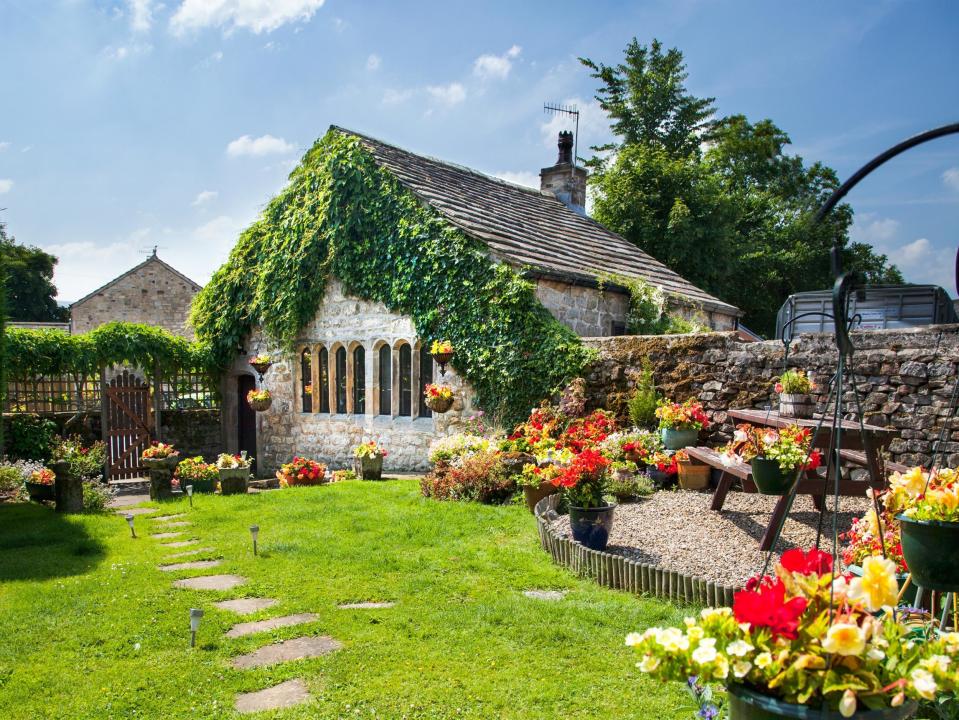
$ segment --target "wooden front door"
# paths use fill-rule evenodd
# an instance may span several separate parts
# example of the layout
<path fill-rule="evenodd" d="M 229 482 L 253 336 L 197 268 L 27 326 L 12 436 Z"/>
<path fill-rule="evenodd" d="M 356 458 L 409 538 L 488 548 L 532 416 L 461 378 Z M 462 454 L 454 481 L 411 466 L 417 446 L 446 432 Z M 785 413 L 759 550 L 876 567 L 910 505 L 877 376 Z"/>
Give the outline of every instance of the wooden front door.
<path fill-rule="evenodd" d="M 238 424 L 237 428 L 238 446 L 238 452 L 246 451 L 248 455 L 255 459 L 257 451 L 256 442 L 256 414 L 249 405 L 246 398 L 249 391 L 256 388 L 255 378 L 251 375 L 240 375 L 237 379 L 237 416 Z M 251 467 L 251 472 L 255 472 L 255 465 Z"/>
<path fill-rule="evenodd" d="M 122 479 L 146 476 L 141 461 L 142 451 L 150 444 L 151 436 L 150 432 L 152 409 L 149 385 L 125 369 L 105 387 L 104 406 L 105 439 L 107 446 L 108 479 Z"/>

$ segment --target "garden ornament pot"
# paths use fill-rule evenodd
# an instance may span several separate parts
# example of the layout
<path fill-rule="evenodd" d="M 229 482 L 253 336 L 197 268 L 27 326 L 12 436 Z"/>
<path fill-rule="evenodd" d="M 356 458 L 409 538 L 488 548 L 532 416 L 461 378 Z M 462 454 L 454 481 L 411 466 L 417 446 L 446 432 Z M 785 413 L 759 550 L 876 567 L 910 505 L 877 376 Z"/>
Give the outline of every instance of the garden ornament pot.
<path fill-rule="evenodd" d="M 426 405 L 431 411 L 442 414 L 450 410 L 454 402 L 454 398 L 431 397 L 426 399 Z"/>
<path fill-rule="evenodd" d="M 558 492 L 558 488 L 552 483 L 548 481 L 542 481 L 538 487 L 530 486 L 524 486 L 523 491 L 526 504 L 530 512 L 533 513 L 538 502 L 544 498 Z"/>
<path fill-rule="evenodd" d="M 246 494 L 248 490 L 248 481 L 250 474 L 250 468 L 222 468 L 218 470 L 220 478 L 220 489 L 221 495 Z"/>
<path fill-rule="evenodd" d="M 180 460 L 179 455 L 172 455 L 165 458 L 143 458 L 141 462 L 148 472 L 150 483 L 150 500 L 165 500 L 173 498 L 172 483 L 173 474 Z"/>
<path fill-rule="evenodd" d="M 55 485 L 51 483 L 50 484 L 42 483 L 37 483 L 26 481 L 25 486 L 31 501 L 38 502 L 48 501 L 53 502 L 55 499 Z"/>
<path fill-rule="evenodd" d="M 699 435 L 699 431 L 694 429 L 673 429 L 663 428 L 661 435 L 663 444 L 667 450 L 676 451 L 696 444 Z"/>
<path fill-rule="evenodd" d="M 776 495 L 781 496 L 787 494 L 791 489 L 794 478 L 793 474 L 782 470 L 777 460 L 756 457 L 750 462 L 752 478 L 759 493 L 767 495 Z"/>
<path fill-rule="evenodd" d="M 681 489 L 690 490 L 703 490 L 709 487 L 711 476 L 711 467 L 703 464 L 695 464 L 691 462 L 678 462 L 678 482 Z"/>
<path fill-rule="evenodd" d="M 180 481 L 181 489 L 187 485 L 193 485 L 193 493 L 213 493 L 215 490 L 216 481 L 209 479 L 198 479 L 200 480 Z"/>
<path fill-rule="evenodd" d="M 730 720 L 775 720 L 779 718 L 793 718 L 803 720 L 846 720 L 838 710 L 831 710 L 791 704 L 750 689 L 741 685 L 731 684 L 727 687 L 730 716 Z M 913 701 L 908 701 L 899 707 L 876 710 L 861 710 L 850 716 L 853 720 L 904 720 L 913 716 L 917 709 L 917 704 Z"/>
<path fill-rule="evenodd" d="M 896 519 L 900 520 L 902 553 L 912 576 L 912 583 L 925 589 L 946 592 L 959 592 L 959 522 L 923 521 L 913 519 L 899 514 Z"/>
<path fill-rule="evenodd" d="M 800 419 L 810 419 L 814 416 L 816 405 L 811 395 L 807 394 L 792 394 L 784 393 L 779 395 L 779 414 L 784 417 L 790 417 Z"/>
<path fill-rule="evenodd" d="M 434 360 L 439 364 L 442 376 L 445 375 L 445 367 L 451 360 L 454 354 L 453 352 L 441 352 L 437 353 L 432 353 Z"/>
<path fill-rule="evenodd" d="M 259 400 L 249 400 L 248 403 L 251 409 L 257 412 L 264 412 L 270 408 L 272 404 L 272 397 Z"/>
<path fill-rule="evenodd" d="M 373 457 L 355 458 L 354 469 L 355 474 L 362 480 L 373 480 L 377 481 L 382 479 L 383 461 L 383 456 L 379 455 Z"/>
<path fill-rule="evenodd" d="M 70 463 L 63 461 L 58 461 L 51 464 L 50 468 L 54 471 L 55 477 L 54 491 L 55 511 L 59 513 L 78 513 L 83 511 L 83 489 L 82 478 L 73 475 L 70 470 Z"/>
<path fill-rule="evenodd" d="M 589 508 L 569 507 L 569 520 L 573 539 L 588 548 L 595 550 L 602 551 L 606 549 L 613 524 L 615 505 L 609 504 L 603 507 Z"/>

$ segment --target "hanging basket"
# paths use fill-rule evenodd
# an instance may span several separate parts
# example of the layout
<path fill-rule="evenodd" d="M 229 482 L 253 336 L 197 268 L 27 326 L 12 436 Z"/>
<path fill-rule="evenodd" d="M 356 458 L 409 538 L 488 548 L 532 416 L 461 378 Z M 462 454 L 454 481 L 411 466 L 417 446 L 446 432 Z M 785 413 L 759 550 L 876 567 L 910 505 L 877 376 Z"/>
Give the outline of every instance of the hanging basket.
<path fill-rule="evenodd" d="M 897 518 L 900 522 L 902 551 L 907 565 L 912 575 L 912 583 L 925 589 L 946 592 L 959 592 L 959 522 L 923 521 L 913 519 L 899 514 Z"/>
<path fill-rule="evenodd" d="M 267 410 L 271 407 L 272 403 L 272 397 L 260 400 L 248 400 L 249 407 L 256 412 L 263 412 Z"/>
<path fill-rule="evenodd" d="M 440 414 L 445 413 L 451 409 L 454 401 L 453 397 L 446 398 L 440 397 L 428 397 L 425 401 L 426 406 L 432 411 Z"/>
<path fill-rule="evenodd" d="M 730 684 L 727 688 L 730 713 L 730 720 L 773 720 L 779 718 L 795 718 L 803 720 L 845 720 L 838 710 L 827 710 L 789 703 L 773 698 L 737 684 Z M 899 707 L 876 710 L 866 710 L 858 711 L 851 716 L 855 720 L 904 720 L 911 717 L 917 711 L 917 704 L 913 701 L 908 701 Z"/>
<path fill-rule="evenodd" d="M 793 475 L 782 470 L 777 461 L 764 458 L 755 458 L 750 462 L 752 478 L 760 494 L 780 496 L 787 494 L 791 489 L 793 482 Z"/>
<path fill-rule="evenodd" d="M 811 395 L 807 394 L 792 394 L 784 393 L 779 395 L 779 412 L 780 416 L 800 419 L 810 419 L 814 416 L 816 405 Z"/>
<path fill-rule="evenodd" d="M 273 363 L 270 361 L 265 362 L 251 362 L 250 364 L 262 379 L 262 377 L 271 368 Z"/>
<path fill-rule="evenodd" d="M 445 371 L 446 366 L 451 360 L 454 354 L 452 351 L 448 352 L 431 353 L 434 359 L 440 367 L 441 373 L 445 375 L 446 369 Z"/>

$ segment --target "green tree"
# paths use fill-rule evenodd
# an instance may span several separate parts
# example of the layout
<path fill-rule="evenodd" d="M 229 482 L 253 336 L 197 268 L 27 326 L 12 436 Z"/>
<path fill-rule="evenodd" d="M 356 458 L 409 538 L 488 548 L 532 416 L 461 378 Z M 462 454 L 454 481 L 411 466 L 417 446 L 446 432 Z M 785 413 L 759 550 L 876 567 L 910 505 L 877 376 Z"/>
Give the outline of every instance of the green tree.
<path fill-rule="evenodd" d="M 0 222 L 0 263 L 6 271 L 7 283 L 8 320 L 13 321 L 42 322 L 65 321 L 68 317 L 68 311 L 58 306 L 55 298 L 57 291 L 52 281 L 57 258 L 39 248 L 18 244 L 13 236 L 8 236 L 5 224 Z"/>
<path fill-rule="evenodd" d="M 746 324 L 759 332 L 772 333 L 777 309 L 790 293 L 830 287 L 830 250 L 836 241 L 843 250 L 844 267 L 859 272 L 867 282 L 901 282 L 901 273 L 867 245 L 849 242 L 852 208 L 842 203 L 820 225 L 811 224 L 812 215 L 839 184 L 834 171 L 818 162 L 807 167 L 801 157 L 785 153 L 790 137 L 768 118 L 752 124 L 741 114 L 713 120 L 713 99 L 692 97 L 685 88 L 687 73 L 679 49 L 664 51 L 656 39 L 648 49 L 633 40 L 626 48 L 624 62 L 613 67 L 581 59 L 600 83 L 596 98 L 609 115 L 616 142 L 592 148 L 598 153 L 588 163 L 593 170 L 591 178 L 595 217 L 697 285 L 744 310 Z"/>

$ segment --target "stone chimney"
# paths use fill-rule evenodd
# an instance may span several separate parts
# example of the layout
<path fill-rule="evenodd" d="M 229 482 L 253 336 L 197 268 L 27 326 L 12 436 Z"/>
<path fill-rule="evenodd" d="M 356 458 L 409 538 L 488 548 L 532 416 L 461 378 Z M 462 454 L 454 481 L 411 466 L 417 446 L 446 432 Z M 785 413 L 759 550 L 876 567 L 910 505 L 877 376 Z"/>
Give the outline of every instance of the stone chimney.
<path fill-rule="evenodd" d="M 574 211 L 581 215 L 585 214 L 587 172 L 584 167 L 573 167 L 573 133 L 568 131 L 560 131 L 558 139 L 558 157 L 555 165 L 542 169 L 540 173 L 541 181 L 541 190 L 551 193 Z"/>

